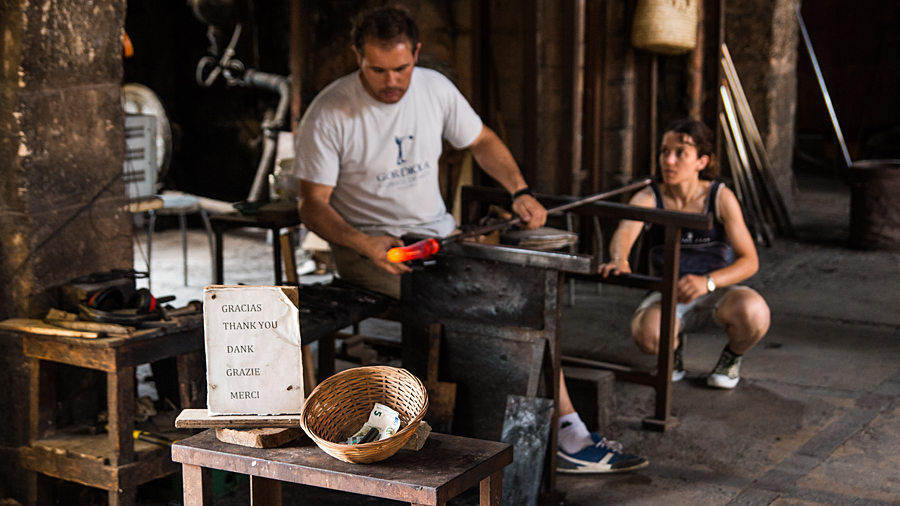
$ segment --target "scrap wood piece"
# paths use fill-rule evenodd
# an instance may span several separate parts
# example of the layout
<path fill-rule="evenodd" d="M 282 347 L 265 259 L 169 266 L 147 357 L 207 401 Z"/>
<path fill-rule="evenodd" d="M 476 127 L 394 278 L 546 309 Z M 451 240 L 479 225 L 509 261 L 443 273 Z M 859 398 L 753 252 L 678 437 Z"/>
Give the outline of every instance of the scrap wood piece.
<path fill-rule="evenodd" d="M 222 415 L 210 416 L 207 409 L 184 409 L 175 420 L 175 427 L 189 429 L 224 428 L 242 429 L 265 428 L 292 428 L 301 426 L 301 414 L 260 416 L 254 415 Z"/>
<path fill-rule="evenodd" d="M 72 330 L 48 324 L 38 319 L 16 318 L 0 321 L 0 329 L 27 332 L 32 334 L 56 336 L 87 338 L 91 339 L 101 337 L 100 332 L 92 331 Z"/>
<path fill-rule="evenodd" d="M 107 335 L 124 336 L 129 336 L 135 333 L 135 327 L 121 325 L 113 323 L 107 323 L 83 321 L 78 321 L 67 319 L 58 319 L 52 318 L 48 315 L 43 321 L 47 324 L 66 329 L 80 331 L 97 332 L 101 338 Z"/>
<path fill-rule="evenodd" d="M 288 443 L 305 435 L 302 429 L 295 427 L 296 428 L 265 428 L 243 429 L 216 428 L 216 436 L 220 441 L 248 447 L 259 448 L 276 448 Z"/>
<path fill-rule="evenodd" d="M 75 321 L 79 318 L 77 314 L 53 308 L 50 308 L 46 314 L 45 319 L 58 320 Z"/>

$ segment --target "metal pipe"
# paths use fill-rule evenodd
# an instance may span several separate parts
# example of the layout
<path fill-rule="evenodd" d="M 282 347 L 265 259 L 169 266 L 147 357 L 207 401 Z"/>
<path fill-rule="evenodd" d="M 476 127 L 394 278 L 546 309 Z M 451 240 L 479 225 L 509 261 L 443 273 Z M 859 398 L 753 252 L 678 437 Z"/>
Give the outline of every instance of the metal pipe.
<path fill-rule="evenodd" d="M 498 223 L 478 228 L 462 233 L 441 238 L 427 238 L 407 246 L 391 248 L 387 253 L 388 261 L 398 263 L 427 258 L 436 253 L 444 246 L 450 243 L 462 241 L 464 239 L 509 228 L 522 222 L 520 216 Z M 546 210 L 548 214 L 557 213 L 584 206 L 596 201 L 645 187 L 652 182 L 649 178 L 617 189 L 597 194 Z"/>
<path fill-rule="evenodd" d="M 817 59 L 802 16 L 799 5 L 796 0 L 792 0 L 803 39 L 814 68 L 821 91 L 841 149 L 847 167 L 850 168 L 852 163 L 841 129 L 828 91 Z"/>
<path fill-rule="evenodd" d="M 557 206 L 547 210 L 547 214 L 560 213 L 575 208 L 583 206 L 596 201 L 625 193 L 642 188 L 650 184 L 651 180 L 649 178 L 612 190 L 596 194 L 570 203 Z M 510 220 L 497 224 L 479 228 L 465 233 L 447 237 L 447 238 L 456 241 L 475 236 L 485 234 L 519 224 L 522 220 L 519 216 Z"/>
<path fill-rule="evenodd" d="M 266 200 L 268 177 L 274 170 L 274 159 L 276 152 L 277 138 L 278 132 L 283 125 L 290 105 L 290 79 L 284 76 L 251 70 L 246 70 L 241 82 L 252 88 L 261 89 L 275 92 L 279 94 L 279 100 L 273 117 L 262 122 L 264 138 L 263 143 L 263 152 L 246 202 L 254 202 Z"/>

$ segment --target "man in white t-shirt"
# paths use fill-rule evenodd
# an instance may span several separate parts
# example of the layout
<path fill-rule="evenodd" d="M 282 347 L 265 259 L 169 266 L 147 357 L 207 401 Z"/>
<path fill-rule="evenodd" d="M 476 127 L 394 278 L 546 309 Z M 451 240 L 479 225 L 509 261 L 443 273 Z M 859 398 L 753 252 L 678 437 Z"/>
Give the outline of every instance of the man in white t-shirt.
<path fill-rule="evenodd" d="M 493 131 L 486 126 L 451 81 L 436 71 L 415 67 L 421 44 L 407 35 L 409 23 L 399 18 L 398 9 L 378 9 L 355 29 L 355 48 L 360 70 L 333 82 L 320 93 L 306 111 L 298 129 L 294 166 L 300 182 L 301 215 L 307 227 L 331 243 L 341 279 L 399 298 L 399 275 L 410 270 L 406 265 L 388 262 L 386 253 L 391 247 L 402 246 L 401 236 L 409 232 L 444 237 L 456 229 L 454 218 L 447 212 L 439 191 L 438 164 L 444 138 L 456 149 L 469 148 L 483 169 L 515 196 L 513 208 L 530 230 L 544 225 L 546 212 L 533 196 L 508 149 Z"/>
<path fill-rule="evenodd" d="M 480 166 L 514 196 L 512 208 L 528 229 L 536 229 L 546 222 L 546 212 L 527 185 L 511 153 L 495 133 L 486 126 L 449 79 L 432 70 L 415 67 L 421 46 L 415 21 L 402 8 L 388 7 L 367 11 L 354 28 L 353 42 L 360 70 L 330 83 L 316 98 L 305 113 L 297 132 L 294 168 L 300 180 L 301 217 L 308 228 L 329 242 L 342 280 L 400 298 L 400 274 L 411 270 L 407 265 L 388 261 L 386 253 L 390 248 L 404 245 L 399 237 L 410 232 L 444 237 L 455 230 L 455 220 L 448 214 L 439 191 L 438 164 L 444 138 L 456 149 L 470 149 Z M 561 449 L 561 472 L 617 472 L 646 466 L 646 459 L 622 454 L 620 447 L 586 430 L 571 405 L 563 382 L 560 393 Z"/>

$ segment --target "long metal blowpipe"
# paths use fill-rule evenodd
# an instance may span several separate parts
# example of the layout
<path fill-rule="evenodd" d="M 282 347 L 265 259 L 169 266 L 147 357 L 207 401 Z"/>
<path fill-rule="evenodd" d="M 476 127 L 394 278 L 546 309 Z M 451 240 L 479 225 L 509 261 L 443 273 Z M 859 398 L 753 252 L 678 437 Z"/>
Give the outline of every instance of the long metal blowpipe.
<path fill-rule="evenodd" d="M 438 252 L 442 246 L 452 242 L 456 242 L 471 237 L 488 233 L 513 226 L 522 222 L 520 216 L 500 223 L 474 229 L 464 233 L 449 236 L 442 238 L 429 238 L 407 246 L 390 249 L 387 253 L 388 260 L 394 263 L 398 263 L 427 258 Z M 547 210 L 548 214 L 563 212 L 599 200 L 611 197 L 642 188 L 650 184 L 650 178 L 627 185 L 617 189 L 592 195 L 588 197 L 555 207 Z"/>
<path fill-rule="evenodd" d="M 832 124 L 834 128 L 847 168 L 851 167 L 852 163 L 832 102 L 830 95 L 828 91 L 805 24 L 798 3 L 794 0 L 793 2 L 802 36 L 814 68 Z"/>

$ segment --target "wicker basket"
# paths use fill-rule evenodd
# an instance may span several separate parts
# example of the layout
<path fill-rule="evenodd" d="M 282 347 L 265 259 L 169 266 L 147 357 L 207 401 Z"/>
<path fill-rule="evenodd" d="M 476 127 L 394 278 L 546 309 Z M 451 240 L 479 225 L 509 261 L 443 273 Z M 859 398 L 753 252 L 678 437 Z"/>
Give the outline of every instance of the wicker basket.
<path fill-rule="evenodd" d="M 384 366 L 351 368 L 325 380 L 316 387 L 307 399 L 302 410 L 301 421 L 304 431 L 323 451 L 336 458 L 349 463 L 371 463 L 386 459 L 403 447 L 413 435 L 428 408 L 427 392 L 422 382 L 414 375 L 403 369 Z M 350 445 L 341 443 L 363 427 L 376 401 L 398 411 L 402 426 L 397 433 L 385 439 L 364 444 Z"/>
<path fill-rule="evenodd" d="M 669 55 L 677 55 L 689 52 L 696 46 L 698 23 L 698 0 L 639 0 L 635 14 L 632 33 L 632 43 L 637 48 Z"/>

